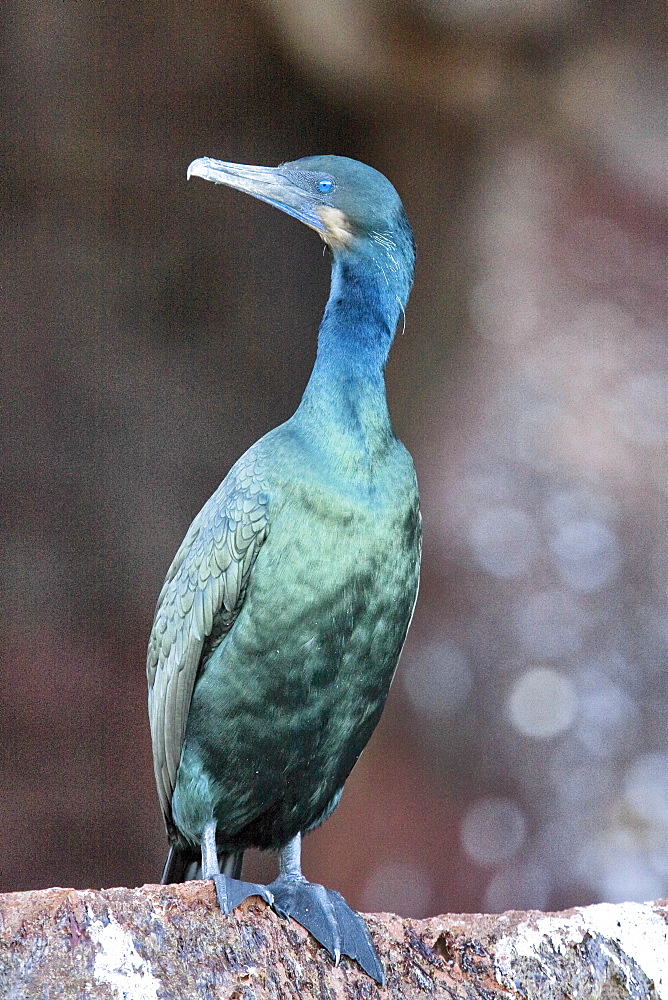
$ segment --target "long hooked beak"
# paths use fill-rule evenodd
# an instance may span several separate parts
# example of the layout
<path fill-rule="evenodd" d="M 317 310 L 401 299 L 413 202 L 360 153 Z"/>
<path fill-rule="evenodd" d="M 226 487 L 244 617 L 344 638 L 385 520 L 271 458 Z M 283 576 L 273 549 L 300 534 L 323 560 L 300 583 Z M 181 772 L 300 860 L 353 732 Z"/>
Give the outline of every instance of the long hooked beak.
<path fill-rule="evenodd" d="M 313 193 L 302 188 L 299 183 L 282 172 L 280 167 L 266 167 L 232 163 L 202 157 L 191 162 L 187 170 L 187 180 L 194 176 L 219 184 L 223 184 L 247 193 L 276 207 L 316 230 L 321 236 L 326 234 L 327 230 L 315 209 L 316 205 Z"/>

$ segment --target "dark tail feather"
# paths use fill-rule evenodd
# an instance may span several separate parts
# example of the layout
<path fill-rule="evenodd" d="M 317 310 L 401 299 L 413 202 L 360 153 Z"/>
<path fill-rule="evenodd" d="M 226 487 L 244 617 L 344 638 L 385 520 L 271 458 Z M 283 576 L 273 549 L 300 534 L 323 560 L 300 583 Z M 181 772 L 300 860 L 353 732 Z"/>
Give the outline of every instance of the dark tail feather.
<path fill-rule="evenodd" d="M 221 870 L 224 874 L 230 878 L 236 879 L 240 879 L 242 871 L 243 859 L 244 854 L 243 850 L 232 853 L 221 855 L 219 859 Z"/>
<path fill-rule="evenodd" d="M 171 845 L 169 851 L 161 878 L 161 884 L 181 883 L 197 877 L 196 869 L 200 866 L 200 851 L 196 848 L 184 848 Z"/>
<path fill-rule="evenodd" d="M 161 884 L 179 883 L 195 879 L 201 878 L 201 856 L 199 848 L 185 848 L 172 845 L 169 850 L 161 878 Z M 243 850 L 228 854 L 219 854 L 219 860 L 221 871 L 230 878 L 240 879 L 243 860 Z"/>

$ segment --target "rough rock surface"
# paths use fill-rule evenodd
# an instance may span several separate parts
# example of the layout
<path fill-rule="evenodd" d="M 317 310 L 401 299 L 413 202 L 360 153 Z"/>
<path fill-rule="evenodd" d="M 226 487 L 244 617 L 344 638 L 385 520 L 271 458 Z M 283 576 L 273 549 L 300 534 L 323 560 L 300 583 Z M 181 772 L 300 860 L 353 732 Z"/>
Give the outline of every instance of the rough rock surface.
<path fill-rule="evenodd" d="M 312 1000 L 442 997 L 446 1000 L 586 1000 L 668 1000 L 668 901 L 644 904 L 596 905 L 553 914 L 512 912 L 501 915 L 444 915 L 425 920 L 412 920 L 386 914 L 369 917 L 369 924 L 386 970 L 387 986 L 381 990 L 353 963 L 343 958 L 338 968 L 302 928 L 275 915 L 258 899 L 250 899 L 227 918 L 217 910 L 212 886 L 202 881 L 178 886 L 146 886 L 137 889 L 79 890 L 57 888 L 0 896 L 0 997 L 10 1000 L 215 1000 Z"/>

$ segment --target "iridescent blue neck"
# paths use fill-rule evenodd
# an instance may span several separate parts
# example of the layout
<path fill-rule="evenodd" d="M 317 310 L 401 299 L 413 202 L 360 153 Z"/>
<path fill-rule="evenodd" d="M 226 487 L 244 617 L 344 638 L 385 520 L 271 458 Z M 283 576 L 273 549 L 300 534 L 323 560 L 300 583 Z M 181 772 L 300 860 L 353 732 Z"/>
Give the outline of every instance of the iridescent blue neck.
<path fill-rule="evenodd" d="M 353 249 L 338 249 L 333 256 L 331 290 L 319 332 L 316 361 L 295 419 L 299 423 L 308 424 L 312 435 L 321 425 L 324 435 L 334 433 L 368 441 L 392 433 L 385 395 L 384 370 L 397 325 L 404 312 L 412 281 L 414 253 L 410 230 L 391 234 L 372 234 L 364 240 L 357 240 Z"/>

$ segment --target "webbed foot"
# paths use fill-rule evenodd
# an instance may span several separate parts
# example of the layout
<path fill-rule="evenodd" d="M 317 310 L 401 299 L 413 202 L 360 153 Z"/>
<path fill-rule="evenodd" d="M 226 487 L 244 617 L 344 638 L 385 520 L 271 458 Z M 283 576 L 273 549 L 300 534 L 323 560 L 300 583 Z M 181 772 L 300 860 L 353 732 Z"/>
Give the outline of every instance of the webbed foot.
<path fill-rule="evenodd" d="M 224 874 L 215 874 L 210 876 L 215 885 L 217 898 L 222 913 L 228 914 L 245 899 L 254 895 L 261 896 L 271 907 L 274 902 L 273 896 L 266 886 L 246 882 L 231 878 Z"/>
<path fill-rule="evenodd" d="M 204 827 L 201 844 L 202 862 L 202 878 L 209 878 L 214 882 L 218 902 L 222 912 L 227 915 L 246 898 L 256 895 L 264 899 L 269 905 L 273 905 L 273 896 L 266 886 L 242 881 L 236 877 L 241 874 L 243 850 L 225 856 L 224 871 L 221 872 L 216 839 L 216 820 L 211 820 Z"/>
<path fill-rule="evenodd" d="M 342 954 L 356 960 L 361 968 L 380 985 L 384 985 L 384 972 L 364 919 L 346 903 L 345 899 L 337 892 L 307 881 L 301 874 L 282 874 L 267 887 L 273 898 L 272 906 L 279 915 L 292 918 L 310 932 L 315 939 L 326 949 L 337 965 Z"/>

